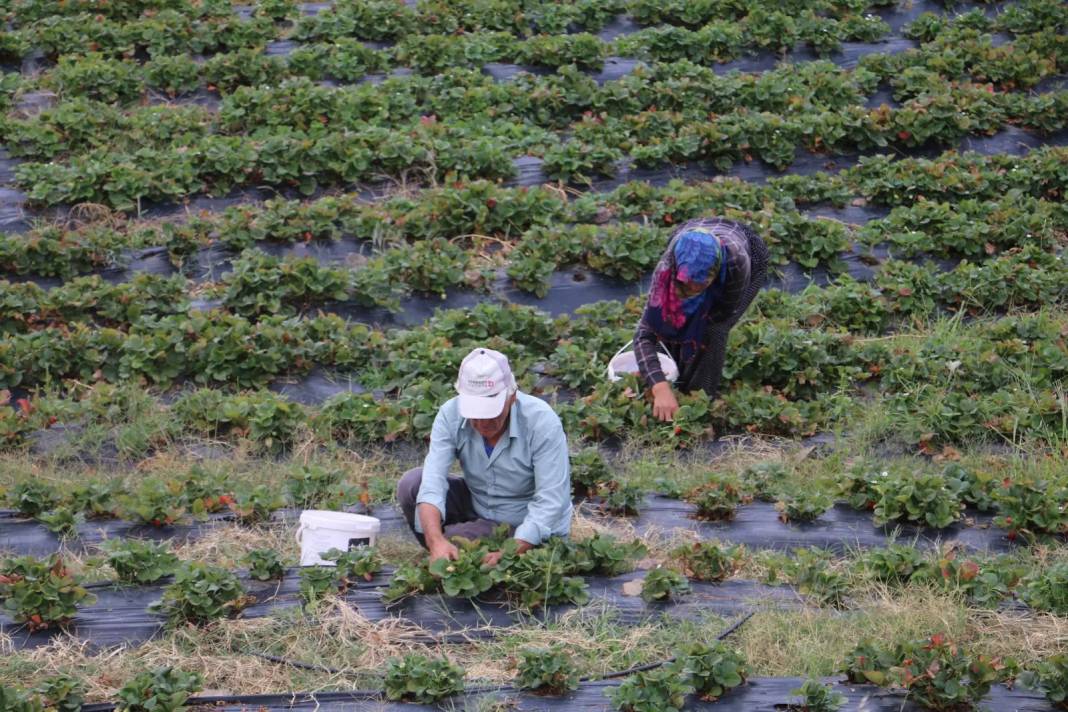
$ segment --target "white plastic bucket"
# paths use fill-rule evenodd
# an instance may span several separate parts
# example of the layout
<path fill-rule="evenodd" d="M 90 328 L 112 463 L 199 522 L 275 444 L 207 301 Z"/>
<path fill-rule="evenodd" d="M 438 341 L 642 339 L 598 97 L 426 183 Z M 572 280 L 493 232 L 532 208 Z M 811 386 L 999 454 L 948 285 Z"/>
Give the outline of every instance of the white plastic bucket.
<path fill-rule="evenodd" d="M 635 352 L 627 349 L 634 343 L 629 341 L 610 361 L 608 367 L 608 377 L 610 381 L 618 381 L 626 374 L 639 374 L 639 369 Z M 661 369 L 667 382 L 673 382 L 677 379 L 679 374 L 677 365 L 670 355 L 661 350 L 658 354 Z"/>
<path fill-rule="evenodd" d="M 374 545 L 381 526 L 380 520 L 374 517 L 335 511 L 317 510 L 305 510 L 300 517 L 300 524 L 295 537 L 301 548 L 300 566 L 335 566 L 334 562 L 324 561 L 319 555 L 331 549 L 338 549 L 344 552 L 358 545 Z"/>

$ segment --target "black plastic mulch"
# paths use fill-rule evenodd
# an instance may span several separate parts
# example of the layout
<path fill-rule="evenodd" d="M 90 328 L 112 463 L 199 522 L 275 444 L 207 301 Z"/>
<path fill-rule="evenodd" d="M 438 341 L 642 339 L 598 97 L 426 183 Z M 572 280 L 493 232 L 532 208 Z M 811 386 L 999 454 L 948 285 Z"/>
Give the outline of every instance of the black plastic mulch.
<path fill-rule="evenodd" d="M 413 712 L 417 710 L 451 710 L 476 709 L 492 700 L 505 704 L 504 709 L 529 711 L 606 712 L 613 709 L 606 694 L 620 684 L 619 680 L 583 683 L 578 690 L 561 697 L 550 697 L 504 690 L 448 699 L 436 706 L 407 704 L 374 699 L 371 692 L 363 691 L 327 693 L 290 693 L 241 697 L 207 697 L 191 699 L 188 704 L 205 704 L 229 712 L 244 710 L 321 710 L 325 712 Z M 685 709 L 736 712 L 780 712 L 797 700 L 790 693 L 805 681 L 801 678 L 770 678 L 753 678 L 716 701 L 703 701 L 694 696 L 688 698 Z M 824 681 L 847 698 L 841 712 L 919 712 L 921 708 L 905 699 L 903 694 L 865 685 L 850 685 L 828 677 Z M 999 712 L 1046 712 L 1054 708 L 1044 698 L 1029 692 L 995 686 L 984 700 L 982 708 Z M 112 705 L 86 705 L 83 712 L 110 712 Z"/>
<path fill-rule="evenodd" d="M 991 515 L 967 512 L 966 516 L 972 523 L 960 522 L 942 529 L 902 524 L 874 525 L 872 513 L 857 511 L 840 502 L 811 523 L 785 524 L 780 521 L 772 503 L 756 502 L 738 507 L 735 518 L 727 522 L 712 522 L 695 519 L 696 507 L 684 502 L 660 496 L 650 496 L 643 504 L 635 523 L 638 532 L 683 530 L 696 533 L 700 539 L 717 539 L 746 545 L 752 548 L 786 550 L 801 547 L 819 547 L 843 554 L 854 550 L 885 546 L 892 541 L 929 548 L 952 543 L 979 551 L 1007 551 L 1015 546 L 1007 539 L 1005 530 L 993 526 Z"/>

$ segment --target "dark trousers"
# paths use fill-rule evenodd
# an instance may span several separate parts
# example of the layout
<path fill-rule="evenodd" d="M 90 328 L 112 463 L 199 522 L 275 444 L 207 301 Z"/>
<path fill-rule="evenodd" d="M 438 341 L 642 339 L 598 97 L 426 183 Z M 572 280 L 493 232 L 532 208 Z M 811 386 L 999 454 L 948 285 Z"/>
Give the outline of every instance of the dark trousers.
<path fill-rule="evenodd" d="M 474 540 L 490 536 L 501 523 L 496 521 L 480 518 L 474 509 L 471 494 L 466 482 L 463 478 L 449 476 L 447 480 L 448 484 L 445 507 L 446 509 L 443 530 L 446 538 L 459 537 Z M 421 545 L 426 548 L 425 536 L 415 530 L 416 514 L 416 502 L 422 479 L 422 468 L 415 468 L 405 473 L 397 484 L 397 499 L 401 510 L 409 526 Z"/>

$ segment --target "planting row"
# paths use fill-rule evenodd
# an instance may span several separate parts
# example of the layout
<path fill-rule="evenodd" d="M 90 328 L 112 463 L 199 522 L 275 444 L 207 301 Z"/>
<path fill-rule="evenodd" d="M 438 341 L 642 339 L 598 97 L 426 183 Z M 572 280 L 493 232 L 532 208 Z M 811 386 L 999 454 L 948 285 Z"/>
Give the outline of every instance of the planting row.
<path fill-rule="evenodd" d="M 511 242 L 530 230 L 557 224 L 598 224 L 616 220 L 670 227 L 707 213 L 732 209 L 756 212 L 774 207 L 776 215 L 788 214 L 787 224 L 809 225 L 793 212 L 795 206 L 829 202 L 839 207 L 855 202 L 902 207 L 929 200 L 931 204 L 896 213 L 890 224 L 900 228 L 877 232 L 883 240 L 898 232 L 914 235 L 923 230 L 922 220 L 909 218 L 930 212 L 942 229 L 954 226 L 951 204 L 964 200 L 978 201 L 968 210 L 987 224 L 993 216 L 977 202 L 998 200 L 1015 221 L 1031 221 L 1001 200 L 1006 194 L 1021 195 L 1021 201 L 1050 216 L 1048 204 L 1030 202 L 1033 197 L 1052 202 L 1062 202 L 1068 182 L 1068 152 L 1062 147 L 1046 147 L 1018 156 L 946 153 L 935 159 L 893 159 L 887 156 L 864 157 L 856 167 L 834 174 L 775 177 L 760 185 L 733 178 L 688 184 L 677 180 L 659 188 L 633 180 L 607 193 L 588 193 L 569 201 L 566 194 L 549 186 L 509 188 L 485 181 L 456 184 L 367 203 L 352 195 L 324 197 L 310 202 L 280 199 L 228 208 L 218 215 L 199 214 L 185 224 L 142 222 L 99 224 L 76 230 L 44 225 L 18 235 L 0 235 L 0 269 L 11 273 L 66 277 L 119 264 L 125 249 L 164 245 L 177 265 L 200 249 L 217 243 L 240 251 L 261 241 L 294 242 L 337 239 L 347 234 L 376 244 L 483 235 Z M 941 254 L 977 255 L 986 241 L 969 240 L 956 222 L 952 244 L 938 251 L 938 233 L 929 234 L 929 246 Z M 792 232 L 790 242 L 804 242 L 805 231 Z M 1030 224 L 1029 229 L 1043 231 L 1041 224 Z"/>
<path fill-rule="evenodd" d="M 862 334 L 880 334 L 892 325 L 923 323 L 940 309 L 981 313 L 1057 306 L 1068 300 L 1068 267 L 1064 259 L 1030 244 L 975 262 L 965 261 L 945 273 L 931 266 L 892 260 L 883 263 L 870 284 L 844 276 L 800 302 L 788 299 L 787 313 L 800 324 L 822 324 Z M 493 272 L 471 268 L 477 256 L 439 238 L 389 250 L 356 269 L 322 266 L 312 258 L 275 258 L 256 250 L 247 250 L 236 259 L 220 284 L 198 292 L 200 297 L 216 296 L 224 309 L 250 319 L 337 309 L 338 303 L 397 308 L 398 298 L 412 291 L 442 294 L 459 287 L 483 288 Z M 189 312 L 191 284 L 185 277 L 139 273 L 129 281 L 113 284 L 94 276 L 77 278 L 48 291 L 31 282 L 13 284 L 0 279 L 0 333 L 12 335 L 81 324 L 103 326 L 141 334 L 140 319 L 178 316 Z M 616 230 L 598 229 L 540 233 L 519 245 L 509 261 L 508 272 L 518 287 L 545 296 L 554 270 L 567 263 L 582 262 L 607 275 L 636 281 L 653 268 L 668 240 L 664 230 L 637 227 Z M 834 262 L 838 251 L 831 249 L 820 262 L 801 260 L 805 266 Z M 773 307 L 763 312 L 776 317 L 785 314 Z M 571 239 L 550 241 L 564 233 Z"/>
<path fill-rule="evenodd" d="M 1011 317 L 922 340 L 858 340 L 847 332 L 826 330 L 811 313 L 812 296 L 787 299 L 788 309 L 751 319 L 732 332 L 727 376 L 736 386 L 714 402 L 702 394 L 689 396 L 672 427 L 650 425 L 642 388 L 634 378 L 604 384 L 603 364 L 631 336 L 639 304 L 602 303 L 581 308 L 575 318 L 554 322 L 538 311 L 511 306 L 483 304 L 473 309 L 441 312 L 421 328 L 384 332 L 329 316 L 305 320 L 272 315 L 253 322 L 239 316 L 216 311 L 139 319 L 127 332 L 75 324 L 14 335 L 0 343 L 0 386 L 27 388 L 76 378 L 80 383 L 142 381 L 166 386 L 185 379 L 202 384 L 252 388 L 284 375 L 301 375 L 317 365 L 340 370 L 367 388 L 397 393 L 396 399 L 377 400 L 370 394 L 343 394 L 325 404 L 322 411 L 335 437 L 368 442 L 427 435 L 436 407 L 450 395 L 455 366 L 467 348 L 486 342 L 509 354 L 526 388 L 534 384 L 536 364 L 560 383 L 582 389 L 583 397 L 558 407 L 572 436 L 597 438 L 641 434 L 687 446 L 708 436 L 712 425 L 718 430 L 750 429 L 768 433 L 807 434 L 849 414 L 857 404 L 845 394 L 865 383 L 880 386 L 903 434 L 951 441 L 992 435 L 1042 437 L 1059 428 L 1065 405 L 1056 390 L 1068 371 L 1061 321 L 1047 316 Z M 268 393 L 234 395 L 205 391 L 188 395 L 178 411 L 196 415 L 208 435 L 220 428 L 246 430 L 251 418 L 266 432 L 281 431 L 276 447 L 290 438 L 304 418 L 300 406 Z M 4 426 L 10 439 L 41 425 L 5 408 Z M 849 298 L 840 301 L 847 321 L 856 307 Z M 869 291 L 867 305 L 880 304 Z"/>
<path fill-rule="evenodd" d="M 669 114 L 663 123 L 640 124 L 661 112 L 621 122 L 591 118 L 575 125 L 572 139 L 560 144 L 551 133 L 498 119 L 449 125 L 428 118 L 405 128 L 330 129 L 323 134 L 283 131 L 256 136 L 207 136 L 194 146 L 145 148 L 128 153 L 96 148 L 63 162 L 23 163 L 16 168 L 17 181 L 32 202 L 47 205 L 94 202 L 130 212 L 150 200 L 180 200 L 199 191 L 222 195 L 238 186 L 261 185 L 296 188 L 308 195 L 321 186 L 353 184 L 394 176 L 453 181 L 466 178 L 511 179 L 517 174 L 516 157 L 541 152 L 543 172 L 550 177 L 579 183 L 614 174 L 626 154 L 640 167 L 696 161 L 724 170 L 739 161 L 757 158 L 783 169 L 792 164 L 798 147 L 842 153 L 881 147 L 911 147 L 957 141 L 968 134 L 994 132 L 1009 121 L 1045 130 L 1059 129 L 1068 118 L 1068 91 L 1036 97 L 991 94 L 977 87 L 961 87 L 948 94 L 926 95 L 895 109 L 854 107 L 849 110 L 821 112 L 786 119 L 771 113 L 732 112 L 704 122 L 677 121 Z"/>
<path fill-rule="evenodd" d="M 133 60 L 111 59 L 94 52 L 84 57 L 64 57 L 33 84 L 59 93 L 64 100 L 79 97 L 108 102 L 132 102 L 149 89 L 177 95 L 205 87 L 226 93 L 300 78 L 317 81 L 326 77 L 342 81 L 356 81 L 371 73 L 385 71 L 400 60 L 432 75 L 446 73 L 467 86 L 475 107 L 494 105 L 545 121 L 562 121 L 546 110 L 540 113 L 521 99 L 525 91 L 548 92 L 546 98 L 565 105 L 572 119 L 585 111 L 614 110 L 622 114 L 653 106 L 701 109 L 699 101 L 712 102 L 703 111 L 716 111 L 730 85 L 704 66 L 709 58 L 691 51 L 664 52 L 651 56 L 639 46 L 613 48 L 620 52 L 636 53 L 655 65 L 651 70 L 638 66 L 631 75 L 599 85 L 578 69 L 590 67 L 527 52 L 527 44 L 518 45 L 513 56 L 502 48 L 508 41 L 498 36 L 498 49 L 471 50 L 472 37 L 441 37 L 441 41 L 456 44 L 452 52 L 420 37 L 406 55 L 403 45 L 395 58 L 389 51 L 370 49 L 354 39 L 299 47 L 285 58 L 251 49 L 218 54 L 200 63 L 184 55 L 157 57 L 143 64 Z M 895 54 L 870 54 L 861 58 L 857 71 L 865 86 L 877 81 L 889 82 L 899 100 L 942 89 L 950 82 L 971 80 L 1004 89 L 1025 88 L 1066 69 L 1068 53 L 1062 36 L 1047 30 L 1018 36 L 1010 44 L 996 44 L 991 34 L 953 27 L 917 49 Z M 386 87 L 347 88 L 361 98 L 342 117 L 381 106 L 392 91 L 405 90 L 398 100 L 426 85 L 442 87 L 433 77 L 406 76 L 388 78 Z M 558 72 L 543 78 L 521 72 L 513 81 L 500 84 L 476 70 L 488 63 L 507 59 L 551 66 Z M 469 115 L 472 109 L 445 102 L 442 97 L 422 97 L 429 102 L 419 112 Z M 804 94 L 788 93 L 790 82 L 767 80 L 765 87 L 780 94 L 764 101 L 782 102 L 783 98 L 800 97 L 788 110 L 805 108 Z M 602 58 L 614 50 L 590 38 Z M 624 41 L 638 44 L 644 35 L 633 35 Z M 565 36 L 552 41 L 572 41 L 583 36 Z M 656 87 L 658 75 L 672 84 Z M 835 89 L 833 84 L 819 89 L 824 95 Z M 516 97 L 517 109 L 512 107 L 509 97 Z M 408 56 L 417 50 L 427 56 Z M 659 97 L 649 97 L 654 88 Z"/>

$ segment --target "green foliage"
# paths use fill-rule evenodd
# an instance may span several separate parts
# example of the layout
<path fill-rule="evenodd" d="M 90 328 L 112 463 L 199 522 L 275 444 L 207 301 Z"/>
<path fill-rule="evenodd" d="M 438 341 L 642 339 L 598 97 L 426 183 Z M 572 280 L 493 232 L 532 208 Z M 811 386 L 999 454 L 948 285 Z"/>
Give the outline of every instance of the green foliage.
<path fill-rule="evenodd" d="M 199 672 L 187 673 L 174 667 L 163 667 L 140 673 L 122 687 L 117 693 L 116 709 L 122 712 L 176 712 L 182 709 L 190 696 L 202 689 L 203 681 Z"/>
<path fill-rule="evenodd" d="M 679 712 L 684 708 L 686 697 L 694 691 L 692 683 L 677 665 L 668 665 L 649 671 L 637 673 L 626 678 L 622 684 L 606 693 L 610 696 L 613 707 L 622 712 Z"/>
<path fill-rule="evenodd" d="M 16 484 L 7 493 L 6 500 L 8 505 L 27 517 L 36 517 L 43 513 L 53 509 L 59 504 L 60 497 L 53 486 L 38 480 L 26 480 Z"/>
<path fill-rule="evenodd" d="M 648 603 L 656 602 L 671 601 L 678 599 L 690 591 L 689 581 L 686 576 L 670 568 L 659 567 L 649 571 L 644 578 L 641 596 Z"/>
<path fill-rule="evenodd" d="M 185 562 L 175 572 L 174 581 L 163 590 L 162 599 L 151 609 L 165 615 L 172 624 L 187 623 L 202 624 L 234 615 L 242 610 L 250 601 L 236 576 L 228 570 L 198 562 Z"/>
<path fill-rule="evenodd" d="M 481 561 L 487 552 L 483 547 L 467 544 L 462 547 L 456 560 L 440 559 L 433 561 L 429 567 L 430 573 L 440 580 L 441 588 L 446 595 L 470 598 L 482 594 L 494 585 L 493 569 L 484 565 Z"/>
<path fill-rule="evenodd" d="M 1034 669 L 1026 671 L 1019 676 L 1018 681 L 1023 686 L 1043 692 L 1049 701 L 1059 708 L 1068 708 L 1068 654 L 1058 654 L 1036 665 Z"/>
<path fill-rule="evenodd" d="M 129 494 L 119 495 L 118 500 L 121 514 L 124 518 L 137 523 L 160 527 L 172 524 L 179 520 L 186 512 L 187 505 L 182 483 L 173 480 L 163 481 L 154 477 L 144 478 Z"/>
<path fill-rule="evenodd" d="M 386 604 L 393 603 L 413 594 L 432 592 L 437 586 L 437 579 L 431 574 L 426 566 L 405 564 L 400 566 L 395 570 L 388 586 L 383 592 L 382 599 Z"/>
<path fill-rule="evenodd" d="M 421 655 L 410 654 L 400 658 L 391 658 L 387 663 L 385 679 L 385 690 L 387 698 L 423 704 L 432 704 L 463 691 L 464 672 L 461 668 L 453 664 L 446 658 L 431 659 Z"/>
<path fill-rule="evenodd" d="M 78 712 L 82 709 L 87 692 L 87 687 L 84 681 L 67 674 L 60 673 L 46 678 L 33 690 L 40 696 L 46 707 L 54 709 L 58 712 Z"/>
<path fill-rule="evenodd" d="M 267 548 L 265 549 L 257 549 L 249 551 L 245 558 L 245 563 L 249 570 L 249 576 L 253 579 L 261 581 L 276 580 L 282 579 L 285 574 L 285 567 L 277 551 Z"/>
<path fill-rule="evenodd" d="M 301 569 L 299 588 L 302 598 L 308 606 L 313 606 L 330 594 L 337 593 L 339 587 L 338 572 L 334 567 L 320 566 L 309 566 Z"/>
<path fill-rule="evenodd" d="M 808 679 L 798 688 L 791 691 L 791 695 L 801 698 L 799 702 L 792 704 L 790 709 L 800 712 L 835 712 L 845 704 L 847 698 L 842 693 L 816 679 Z"/>
<path fill-rule="evenodd" d="M 493 575 L 524 610 L 531 610 L 546 606 L 566 604 L 582 605 L 588 602 L 589 596 L 585 582 L 581 577 L 568 575 L 577 570 L 570 548 L 566 540 L 554 538 L 522 555 L 514 555 L 514 544 L 510 543 L 504 547 L 505 555 Z"/>
<path fill-rule="evenodd" d="M 561 644 L 545 649 L 526 649 L 519 651 L 519 658 L 515 685 L 521 689 L 533 690 L 540 694 L 561 695 L 578 687 L 579 673 L 570 655 Z"/>
<path fill-rule="evenodd" d="M 718 641 L 711 644 L 703 643 L 695 643 L 685 647 L 678 660 L 683 672 L 702 699 L 711 701 L 720 697 L 729 690 L 742 684 L 747 676 L 745 660 L 741 653 L 732 649 L 722 642 Z"/>
<path fill-rule="evenodd" d="M 893 473 L 879 480 L 875 486 L 876 501 L 874 516 L 877 524 L 898 521 L 920 522 L 932 527 L 941 528 L 948 526 L 959 518 L 961 507 L 955 491 L 947 483 L 941 474 L 902 471 Z"/>
<path fill-rule="evenodd" d="M 754 464 L 746 468 L 741 477 L 742 482 L 745 489 L 754 493 L 754 496 L 763 501 L 775 501 L 779 493 L 782 492 L 790 475 L 790 471 L 784 462 L 769 461 Z"/>
<path fill-rule="evenodd" d="M 316 465 L 303 465 L 295 472 L 289 474 L 285 482 L 290 502 L 294 505 L 303 509 L 321 508 L 338 509 L 344 504 L 351 501 L 352 494 L 344 482 L 344 473 L 341 469 L 328 468 Z"/>
<path fill-rule="evenodd" d="M 924 566 L 924 558 L 920 551 L 913 546 L 890 543 L 886 547 L 869 549 L 859 557 L 858 564 L 861 571 L 876 581 L 891 585 L 903 585 L 909 582 L 914 574 Z"/>
<path fill-rule="evenodd" d="M 992 474 L 988 471 L 967 468 L 958 463 L 950 463 L 943 470 L 942 475 L 951 486 L 957 491 L 961 501 L 983 512 L 989 511 L 995 508 L 994 493 L 997 485 Z"/>
<path fill-rule="evenodd" d="M 1052 482 L 1023 478 L 1013 480 L 1005 479 L 993 494 L 998 513 L 993 522 L 998 526 L 1007 529 L 1009 538 L 1013 540 L 1022 535 L 1029 540 L 1041 535 L 1068 532 L 1068 487 Z"/>
<path fill-rule="evenodd" d="M 615 576 L 633 570 L 636 561 L 647 553 L 647 549 L 641 541 L 636 539 L 628 543 L 619 542 L 614 537 L 598 532 L 592 536 L 573 543 L 573 556 L 575 563 L 575 571 L 607 576 Z"/>
<path fill-rule="evenodd" d="M 790 581 L 801 594 L 812 598 L 821 605 L 840 607 L 844 606 L 848 585 L 845 574 L 830 568 L 828 555 L 820 550 L 812 549 L 796 549 L 794 553 L 794 558 L 788 561 L 785 568 Z"/>
<path fill-rule="evenodd" d="M 737 507 L 751 499 L 742 492 L 739 483 L 731 478 L 723 476 L 717 476 L 686 494 L 685 500 L 697 507 L 696 517 L 714 521 L 720 521 L 733 519 Z"/>
<path fill-rule="evenodd" d="M 600 484 L 611 479 L 607 463 L 597 447 L 588 447 L 570 455 L 571 479 L 573 493 L 577 496 L 590 496 L 596 492 Z"/>
<path fill-rule="evenodd" d="M 687 545 L 683 545 L 671 551 L 671 556 L 679 565 L 684 574 L 690 579 L 709 582 L 720 582 L 729 578 L 740 569 L 745 558 L 745 549 L 743 545 L 723 546 L 713 541 L 702 541 Z"/>
<path fill-rule="evenodd" d="M 602 507 L 606 512 L 618 516 L 637 516 L 645 494 L 644 489 L 639 485 L 611 480 L 606 482 L 602 482 L 599 491 L 602 501 Z"/>
<path fill-rule="evenodd" d="M 81 512 L 77 512 L 70 507 L 62 506 L 41 514 L 36 518 L 50 531 L 63 539 L 74 536 L 77 532 L 77 525 L 84 523 L 85 519 Z"/>
<path fill-rule="evenodd" d="M 33 692 L 0 685 L 0 708 L 8 712 L 45 712 L 45 708 L 39 696 Z"/>
<path fill-rule="evenodd" d="M 358 579 L 369 581 L 373 580 L 374 576 L 382 570 L 384 563 L 382 558 L 374 547 L 361 545 L 342 552 L 337 549 L 331 549 L 321 554 L 321 558 L 327 561 L 335 562 L 337 576 L 343 588 L 354 585 Z"/>
<path fill-rule="evenodd" d="M 885 687 L 889 682 L 888 674 L 890 670 L 898 661 L 895 651 L 882 647 L 870 640 L 865 639 L 846 655 L 842 670 L 846 674 L 849 681 L 858 684 L 874 684 Z"/>
<path fill-rule="evenodd" d="M 890 671 L 890 679 L 905 689 L 913 701 L 927 709 L 940 710 L 974 709 L 987 694 L 992 684 L 1002 679 L 1006 664 L 999 659 L 963 652 L 943 635 L 937 634 L 928 639 L 903 645 L 897 656 L 900 660 Z"/>
<path fill-rule="evenodd" d="M 142 584 L 152 583 L 173 574 L 178 566 L 179 560 L 165 544 L 137 539 L 116 539 L 105 542 L 101 547 L 106 554 L 107 562 L 115 571 L 119 579 L 124 582 Z"/>
<path fill-rule="evenodd" d="M 51 555 L 43 560 L 28 556 L 5 560 L 0 571 L 0 597 L 3 601 L 3 608 L 16 623 L 25 624 L 32 631 L 65 625 L 76 612 L 78 605 L 92 603 L 96 598 L 80 585 L 79 578 L 70 574 L 59 555 Z"/>
<path fill-rule="evenodd" d="M 1068 563 L 1059 563 L 1034 572 L 1023 582 L 1022 597 L 1025 602 L 1033 608 L 1054 613 L 1058 615 L 1068 615 Z"/>
<path fill-rule="evenodd" d="M 250 489 L 239 489 L 234 498 L 234 502 L 230 504 L 230 508 L 242 525 L 256 525 L 268 521 L 274 511 L 284 506 L 284 498 L 270 485 L 258 485 Z"/>
<path fill-rule="evenodd" d="M 782 495 L 775 505 L 779 513 L 779 517 L 784 523 L 791 522 L 811 522 L 816 520 L 832 506 L 833 502 L 830 496 L 816 489 L 806 489 Z"/>

